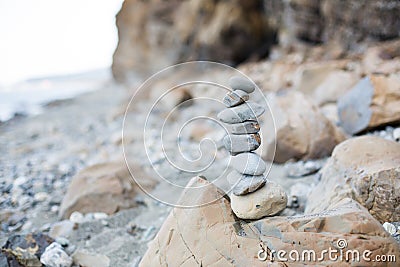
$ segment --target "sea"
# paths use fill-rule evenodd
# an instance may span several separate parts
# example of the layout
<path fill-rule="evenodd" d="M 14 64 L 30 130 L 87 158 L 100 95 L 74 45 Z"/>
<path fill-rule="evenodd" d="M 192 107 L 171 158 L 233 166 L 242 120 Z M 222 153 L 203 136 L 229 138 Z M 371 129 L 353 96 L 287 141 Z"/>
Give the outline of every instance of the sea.
<path fill-rule="evenodd" d="M 77 74 L 46 77 L 31 79 L 6 86 L 0 86 L 0 123 L 5 122 L 17 116 L 30 116 L 39 114 L 44 112 L 46 105 L 54 101 L 71 99 L 80 95 L 86 93 L 99 89 L 107 82 L 111 81 L 112 78 L 111 71 L 108 67 L 107 69 L 100 69 Z"/>

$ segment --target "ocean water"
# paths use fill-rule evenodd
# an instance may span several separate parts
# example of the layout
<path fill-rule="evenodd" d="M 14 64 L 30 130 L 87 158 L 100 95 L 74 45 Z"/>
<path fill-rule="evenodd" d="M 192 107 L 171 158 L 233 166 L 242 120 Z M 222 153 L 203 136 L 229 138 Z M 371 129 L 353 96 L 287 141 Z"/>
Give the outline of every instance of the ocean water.
<path fill-rule="evenodd" d="M 45 110 L 44 105 L 56 100 L 71 99 L 81 94 L 96 90 L 102 87 L 104 84 L 112 79 L 111 72 L 109 69 L 103 69 L 72 75 L 47 77 L 29 80 L 5 87 L 0 87 L 0 122 L 4 122 L 11 119 L 17 115 L 34 115 L 39 114 Z"/>

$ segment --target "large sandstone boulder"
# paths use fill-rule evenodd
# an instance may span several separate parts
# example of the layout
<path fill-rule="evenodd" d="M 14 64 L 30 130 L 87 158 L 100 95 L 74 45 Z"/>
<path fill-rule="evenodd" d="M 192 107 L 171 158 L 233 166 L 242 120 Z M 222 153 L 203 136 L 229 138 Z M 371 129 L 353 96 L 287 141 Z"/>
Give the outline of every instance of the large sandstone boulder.
<path fill-rule="evenodd" d="M 304 95 L 299 92 L 293 91 L 283 91 L 276 94 L 269 94 L 268 101 L 272 111 L 273 118 L 268 117 L 263 124 L 265 134 L 262 141 L 264 145 L 263 157 L 268 160 L 273 160 L 278 163 L 282 163 L 292 159 L 314 159 L 329 156 L 335 146 L 339 143 L 344 140 L 344 136 L 339 129 L 326 118 L 313 103 L 306 99 Z M 274 122 L 276 129 L 276 136 L 268 134 L 274 127 Z M 274 148 L 276 142 L 276 152 L 274 156 Z"/>
<path fill-rule="evenodd" d="M 330 261 L 327 256 L 321 261 L 305 258 L 305 261 L 295 262 L 283 262 L 275 257 L 275 261 L 271 262 L 269 257 L 263 262 L 264 251 L 269 252 L 283 250 L 287 252 L 286 259 L 292 250 L 297 251 L 301 256 L 304 251 L 314 250 L 316 257 L 320 257 L 323 250 L 329 248 L 338 250 L 338 243 L 341 238 L 347 245 L 343 250 L 359 250 L 361 254 L 366 250 L 371 250 L 370 259 L 374 259 L 375 255 L 393 255 L 400 256 L 400 249 L 396 242 L 367 211 L 353 200 L 347 199 L 337 204 L 333 209 L 311 215 L 283 217 L 272 217 L 250 222 L 241 221 L 234 216 L 228 199 L 218 188 L 212 186 L 200 187 L 211 184 L 200 178 L 193 178 L 188 186 L 200 186 L 196 195 L 183 193 L 182 200 L 195 197 L 202 203 L 217 199 L 212 204 L 191 209 L 174 208 L 166 220 L 141 261 L 140 266 L 289 266 L 302 266 L 306 264 L 322 266 L 350 266 L 355 262 L 342 260 Z M 397 266 L 393 262 L 373 265 L 376 266 Z M 365 267 L 366 263 L 361 257 L 360 265 Z"/>
<path fill-rule="evenodd" d="M 400 122 L 400 75 L 393 74 L 389 76 L 379 75 L 370 75 L 362 79 L 358 84 L 342 97 L 338 100 L 338 108 L 340 123 L 343 128 L 349 133 L 352 134 L 358 133 L 364 130 L 369 129 L 391 123 L 396 123 Z"/>
<path fill-rule="evenodd" d="M 322 175 L 320 183 L 314 188 L 309 197 L 306 208 L 306 213 L 321 212 L 330 208 L 332 204 L 337 202 L 347 197 L 355 199 L 362 205 L 367 208 L 372 215 L 381 222 L 390 221 L 400 221 L 400 144 L 392 141 L 377 137 L 369 136 L 364 136 L 347 140 L 336 147 L 333 152 L 331 157 L 328 162 L 322 170 Z"/>
<path fill-rule="evenodd" d="M 60 218 L 69 218 L 72 212 L 77 211 L 82 213 L 99 212 L 104 212 L 108 214 L 113 214 L 119 210 L 129 208 L 136 205 L 135 196 L 142 191 L 133 180 L 126 166 L 125 162 L 112 162 L 94 165 L 83 170 L 74 176 L 62 201 L 59 213 Z M 135 173 L 135 179 L 140 179 L 140 184 L 147 190 L 155 186 L 156 182 L 144 173 Z"/>
<path fill-rule="evenodd" d="M 251 57 L 262 57 L 266 55 L 275 38 L 274 33 L 268 25 L 262 1 L 258 0 L 243 1 L 239 0 L 229 1 L 204 1 L 188 0 L 184 1 L 136 0 L 125 0 L 121 10 L 117 16 L 117 24 L 119 35 L 119 42 L 114 57 L 112 68 L 114 76 L 118 81 L 127 81 L 133 73 L 149 74 L 176 63 L 191 60 L 210 60 L 230 64 L 237 64 Z"/>

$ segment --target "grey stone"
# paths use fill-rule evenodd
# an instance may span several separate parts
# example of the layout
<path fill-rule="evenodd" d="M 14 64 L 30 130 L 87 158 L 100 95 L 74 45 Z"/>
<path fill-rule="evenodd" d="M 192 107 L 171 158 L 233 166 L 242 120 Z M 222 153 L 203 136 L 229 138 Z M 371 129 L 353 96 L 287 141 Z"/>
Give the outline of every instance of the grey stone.
<path fill-rule="evenodd" d="M 373 95 L 374 89 L 368 77 L 366 77 L 359 82 L 354 88 L 338 100 L 338 112 L 341 125 L 349 134 L 357 133 L 367 128 L 371 118 L 372 112 L 369 107 L 371 103 Z"/>
<path fill-rule="evenodd" d="M 246 175 L 241 174 L 236 171 L 232 171 L 232 172 L 228 174 L 227 179 L 231 186 L 234 186 L 232 191 L 235 195 L 239 196 L 240 195 L 244 195 L 255 191 L 261 187 L 266 183 L 266 177 L 263 175 L 256 176 Z"/>
<path fill-rule="evenodd" d="M 70 267 L 72 264 L 72 258 L 68 256 L 68 255 L 63 249 L 59 243 L 53 242 L 53 243 L 49 245 L 41 256 L 40 261 L 43 264 L 48 267 Z"/>
<path fill-rule="evenodd" d="M 248 100 L 249 98 L 249 94 L 248 96 L 247 92 L 240 90 L 237 90 L 229 92 L 225 97 L 224 96 L 223 102 L 227 107 L 231 107 L 236 106 Z"/>
<path fill-rule="evenodd" d="M 232 134 L 236 135 L 237 134 L 241 135 L 242 134 L 247 134 L 258 133 L 260 130 L 260 126 L 258 122 L 256 121 L 246 121 L 242 123 L 232 124 L 227 124 L 226 127 L 228 131 Z"/>
<path fill-rule="evenodd" d="M 236 76 L 229 78 L 229 85 L 232 89 L 237 90 L 242 90 L 248 93 L 252 93 L 255 89 L 255 87 L 253 83 L 249 80 L 248 79 L 237 76 Z"/>
<path fill-rule="evenodd" d="M 261 139 L 259 134 L 249 134 L 245 135 L 226 135 L 223 140 L 224 145 L 227 150 L 231 153 L 234 154 L 244 152 L 249 152 L 255 150 L 259 147 L 261 143 Z"/>
<path fill-rule="evenodd" d="M 235 107 L 225 109 L 220 112 L 217 116 L 221 121 L 230 124 L 232 124 L 244 122 L 250 120 L 254 121 L 255 120 L 261 115 L 265 112 L 265 108 L 260 105 L 256 103 L 252 102 L 247 102 Z"/>
<path fill-rule="evenodd" d="M 287 176 L 290 177 L 294 178 L 301 177 L 313 174 L 320 170 L 325 162 L 325 160 L 314 160 L 316 161 L 311 161 L 303 162 L 305 161 L 291 162 L 286 162 L 284 166 Z"/>
<path fill-rule="evenodd" d="M 240 173 L 250 175 L 259 175 L 263 174 L 266 170 L 266 163 L 262 160 L 260 156 L 254 153 L 248 152 L 246 153 L 242 153 L 235 156 L 231 156 L 231 163 L 232 167 Z"/>

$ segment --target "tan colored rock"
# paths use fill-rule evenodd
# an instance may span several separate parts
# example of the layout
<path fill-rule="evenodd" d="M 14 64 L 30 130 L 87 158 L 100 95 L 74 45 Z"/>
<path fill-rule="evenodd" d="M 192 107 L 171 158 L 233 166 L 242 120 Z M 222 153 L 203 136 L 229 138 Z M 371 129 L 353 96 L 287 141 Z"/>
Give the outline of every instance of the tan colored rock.
<path fill-rule="evenodd" d="M 353 134 L 358 133 L 364 130 L 392 123 L 400 122 L 400 77 L 397 73 L 389 76 L 379 75 L 374 75 L 370 75 L 363 79 L 353 88 L 338 101 L 338 109 L 340 122 L 343 127 L 348 133 Z"/>
<path fill-rule="evenodd" d="M 246 63 L 239 66 L 239 70 L 251 78 L 261 90 L 266 91 L 275 92 L 292 86 L 296 71 L 298 69 L 298 65 L 289 63 L 284 61 L 285 60 L 272 62 L 268 60 L 268 61 Z"/>
<path fill-rule="evenodd" d="M 99 254 L 93 253 L 83 250 L 77 250 L 72 256 L 74 264 L 79 266 L 90 267 L 109 267 L 110 265 L 110 260 L 107 256 Z"/>
<path fill-rule="evenodd" d="M 324 212 L 300 216 L 276 217 L 268 218 L 251 223 L 250 228 L 257 229 L 261 240 L 265 249 L 277 251 L 282 250 L 287 252 L 286 257 L 288 261 L 286 266 L 302 266 L 303 263 L 313 266 L 393 266 L 397 266 L 397 262 L 385 262 L 381 263 L 375 262 L 371 264 L 377 255 L 395 255 L 396 260 L 400 254 L 400 247 L 392 237 L 383 229 L 382 225 L 369 214 L 364 208 L 354 201 L 350 199 L 344 199 Z M 300 256 L 306 251 L 311 251 L 315 252 L 315 261 L 312 255 L 310 259 L 306 257 L 304 262 L 294 262 L 288 255 L 292 250 L 299 252 Z M 330 250 L 336 250 L 338 259 L 330 259 L 327 253 L 320 261 L 323 250 Z M 369 256 L 364 259 L 362 256 L 365 251 L 370 252 Z M 360 261 L 357 261 L 357 257 L 349 253 L 356 251 L 354 255 L 360 255 Z M 339 259 L 340 251 L 343 251 L 343 260 Z M 339 248 L 344 245 L 344 249 Z M 350 260 L 347 263 L 346 258 Z"/>
<path fill-rule="evenodd" d="M 151 242 L 148 250 L 141 261 L 140 266 L 228 266 L 232 265 L 241 266 L 263 266 L 263 263 L 259 262 L 256 257 L 258 249 L 258 240 L 248 240 L 248 247 L 239 245 L 244 244 L 247 238 L 236 235 L 234 224 L 236 219 L 230 207 L 229 201 L 223 192 L 214 186 L 204 186 L 210 184 L 206 180 L 196 177 L 190 181 L 187 187 L 194 187 L 199 186 L 196 197 L 199 204 L 213 201 L 212 204 L 189 209 L 175 208 L 173 209 L 161 228 L 155 239 Z M 181 197 L 181 203 L 191 202 L 194 196 L 192 191 L 185 191 Z"/>
<path fill-rule="evenodd" d="M 396 40 L 394 41 L 384 42 L 372 47 L 368 48 L 365 52 L 362 61 L 363 68 L 365 73 L 370 74 L 376 73 L 388 75 L 394 73 L 400 73 L 400 40 Z"/>
<path fill-rule="evenodd" d="M 85 169 L 74 176 L 70 184 L 61 204 L 59 214 L 60 218 L 69 218 L 72 212 L 77 211 L 82 213 L 97 212 L 103 212 L 108 214 L 112 214 L 121 209 L 129 208 L 136 205 L 134 198 L 141 190 L 133 180 L 126 166 L 125 162 L 111 162 L 94 165 Z M 140 184 L 148 189 L 153 188 L 157 182 L 148 176 L 144 172 L 139 174 L 135 173 L 135 179 L 141 179 Z M 141 168 L 134 168 L 136 170 Z"/>
<path fill-rule="evenodd" d="M 258 260 L 258 255 L 261 247 L 276 251 L 284 250 L 288 253 L 293 249 L 301 253 L 305 250 L 314 250 L 319 257 L 324 249 L 337 249 L 336 242 L 340 239 L 344 239 L 348 244 L 347 249 L 367 250 L 371 251 L 371 259 L 377 255 L 394 255 L 398 258 L 400 254 L 400 249 L 396 242 L 383 228 L 365 209 L 355 202 L 349 199 L 337 204 L 332 210 L 327 210 L 321 213 L 302 216 L 278 217 L 267 218 L 249 223 L 238 219 L 234 216 L 228 199 L 216 187 L 209 186 L 198 189 L 196 196 L 201 204 L 217 199 L 212 204 L 191 209 L 174 208 L 164 223 L 156 237 L 151 243 L 139 266 L 302 266 L 306 264 L 314 266 L 351 266 L 354 262 L 330 261 L 325 257 L 325 261 L 283 262 L 276 260 L 272 263 L 269 259 L 265 261 Z M 210 185 L 207 181 L 200 178 L 193 178 L 188 186 Z M 183 202 L 188 198 L 193 198 L 193 194 L 183 193 L 182 198 Z M 377 266 L 396 266 L 396 263 L 385 263 Z M 360 266 L 366 266 L 365 261 L 361 261 Z"/>
<path fill-rule="evenodd" d="M 231 195 L 231 207 L 236 216 L 242 219 L 259 219 L 266 216 L 272 216 L 280 212 L 286 208 L 287 202 L 287 196 L 285 192 L 280 185 L 272 182 L 267 182 L 265 185 L 254 192 L 241 196 Z"/>
<path fill-rule="evenodd" d="M 337 144 L 344 140 L 344 136 L 339 129 L 328 120 L 320 111 L 316 106 L 306 99 L 304 95 L 299 92 L 293 91 L 287 91 L 276 94 L 271 94 L 267 97 L 271 108 L 274 119 L 267 117 L 262 126 L 266 134 L 270 129 L 274 129 L 274 122 L 276 129 L 276 136 L 272 135 L 264 135 L 262 142 L 264 146 L 263 153 L 263 158 L 280 163 L 286 162 L 290 159 L 313 159 L 328 156 Z M 276 144 L 276 153 L 274 153 L 275 142 Z"/>
<path fill-rule="evenodd" d="M 305 94 L 309 94 L 313 92 L 317 86 L 323 82 L 328 76 L 332 72 L 337 70 L 344 69 L 346 65 L 347 61 L 341 60 L 343 61 L 314 62 L 306 63 L 300 65 L 295 74 L 294 81 L 294 87 L 298 90 Z"/>
<path fill-rule="evenodd" d="M 315 99 L 316 103 L 319 105 L 330 103 L 336 103 L 337 100 L 354 86 L 358 80 L 358 76 L 353 73 L 347 71 L 339 70 L 335 70 L 328 74 L 326 78 L 316 87 L 314 93 L 313 91 L 312 99 Z"/>
<path fill-rule="evenodd" d="M 391 222 L 400 220 L 400 144 L 395 142 L 378 137 L 370 136 L 364 136 L 350 139 L 342 143 L 335 148 L 330 159 L 322 170 L 322 175 L 320 183 L 314 188 L 309 197 L 306 208 L 306 213 L 321 212 L 331 207 L 331 205 L 338 202 L 344 198 L 350 197 L 356 200 L 362 205 L 367 208 L 372 215 L 382 223 L 387 221 Z"/>
<path fill-rule="evenodd" d="M 239 63 L 251 57 L 263 57 L 274 41 L 274 32 L 270 26 L 263 10 L 263 1 L 259 0 L 241 1 L 201 1 L 191 0 L 187 1 L 133 0 L 125 0 L 117 17 L 117 23 L 119 39 L 118 45 L 114 54 L 112 68 L 114 76 L 118 81 L 124 81 L 135 80 L 132 75 L 153 73 L 163 68 L 179 62 L 198 59 L 203 60 L 211 60 L 231 64 Z"/>

